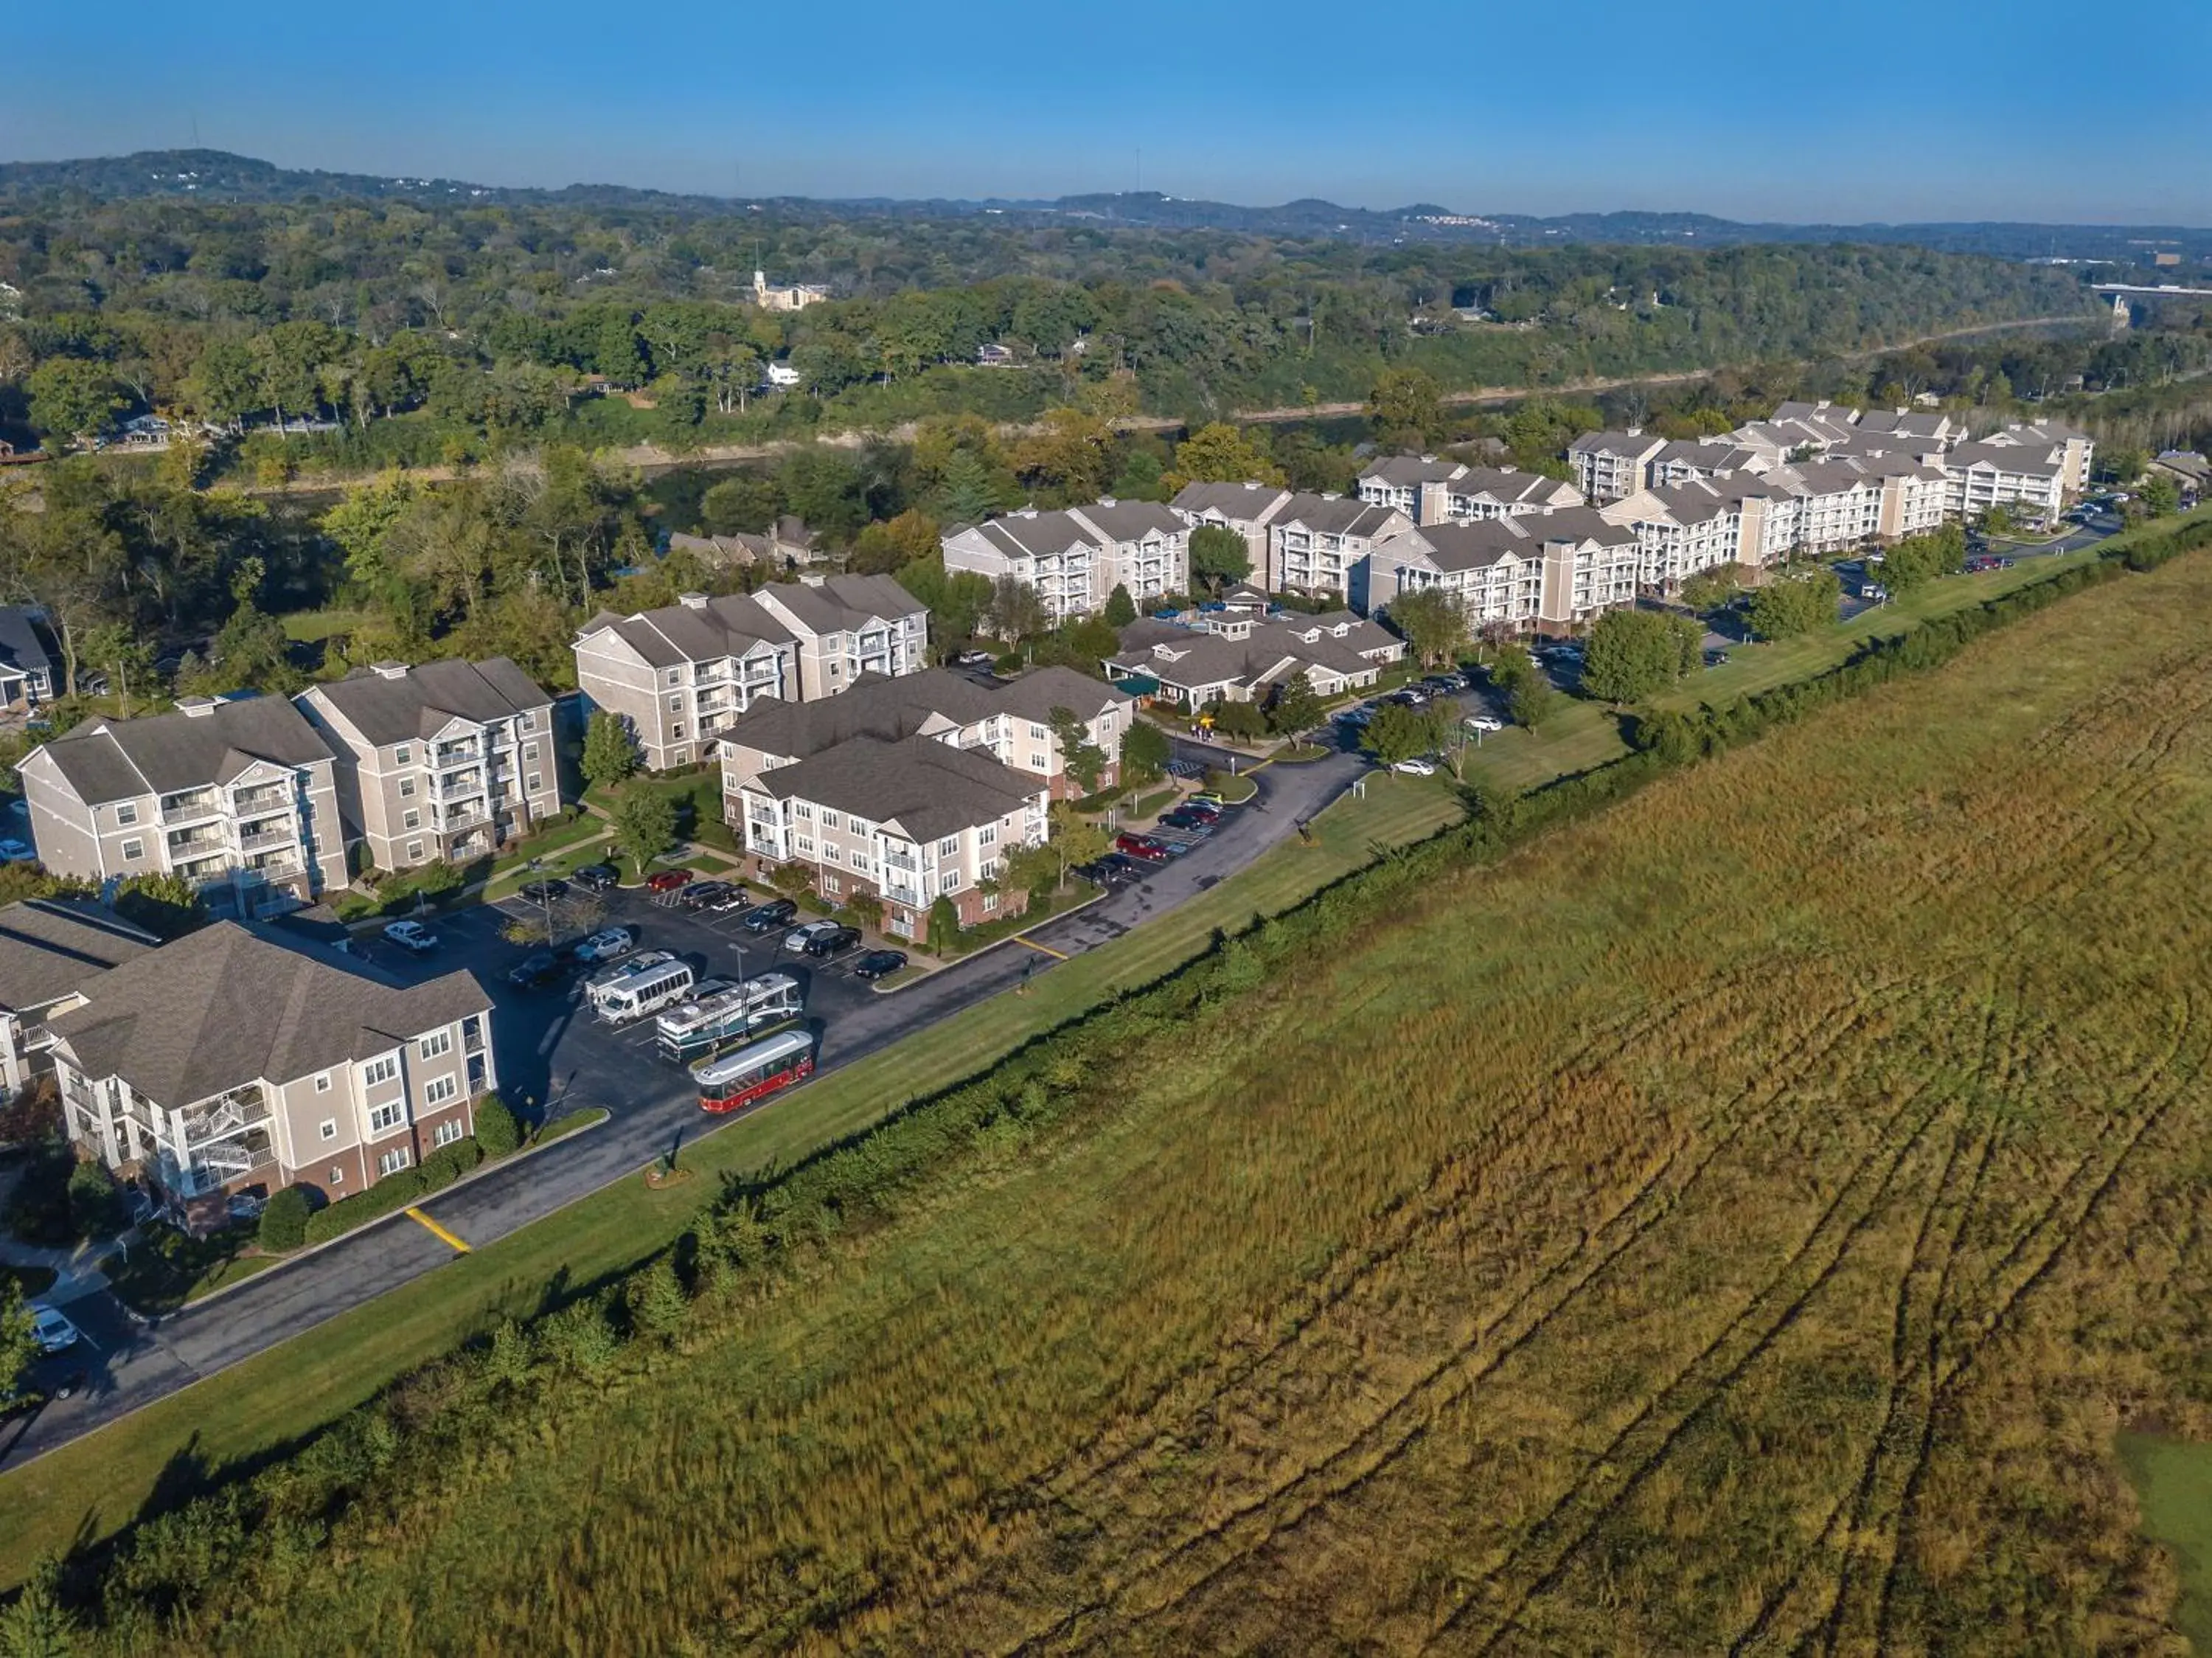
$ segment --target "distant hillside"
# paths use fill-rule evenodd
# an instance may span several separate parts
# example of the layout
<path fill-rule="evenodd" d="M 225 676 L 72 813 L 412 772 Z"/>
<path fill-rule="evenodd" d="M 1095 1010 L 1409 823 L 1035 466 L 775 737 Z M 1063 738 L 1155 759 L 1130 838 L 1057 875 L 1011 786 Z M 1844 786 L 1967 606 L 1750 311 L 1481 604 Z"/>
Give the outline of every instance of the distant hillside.
<path fill-rule="evenodd" d="M 868 217 L 951 219 L 983 216 L 1038 224 L 1083 221 L 1127 228 L 1215 230 L 1285 238 L 1334 237 L 1369 243 L 1436 242 L 1527 247 L 1576 243 L 1711 247 L 1778 242 L 1843 242 L 1911 245 L 2016 259 L 2052 258 L 2146 263 L 2154 250 L 2177 253 L 2188 266 L 2212 259 L 2212 229 L 2169 226 L 2113 226 L 1990 222 L 1831 225 L 1741 222 L 1694 212 L 1607 212 L 1544 216 L 1512 213 L 1466 213 L 1427 203 L 1376 210 L 1309 198 L 1265 207 L 1180 198 L 1153 192 L 1077 195 L 1052 199 L 764 198 L 755 203 L 603 184 L 577 184 L 557 190 L 511 188 L 441 178 L 374 175 L 295 168 L 212 149 L 179 149 L 60 162 L 0 163 L 0 202 L 76 195 L 89 200 L 161 198 L 281 204 L 313 198 L 406 200 L 428 205 L 549 204 L 717 215 L 759 208 L 794 221 Z"/>

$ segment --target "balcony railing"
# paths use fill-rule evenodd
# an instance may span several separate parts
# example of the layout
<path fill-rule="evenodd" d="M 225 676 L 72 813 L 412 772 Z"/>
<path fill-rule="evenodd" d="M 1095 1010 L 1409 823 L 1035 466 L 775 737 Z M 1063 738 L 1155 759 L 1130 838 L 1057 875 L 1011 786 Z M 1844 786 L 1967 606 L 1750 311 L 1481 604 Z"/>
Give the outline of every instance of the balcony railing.
<path fill-rule="evenodd" d="M 236 814 L 243 816 L 259 812 L 279 809 L 291 805 L 292 797 L 289 790 L 281 787 L 265 787 L 238 793 L 234 796 L 233 809 Z"/>
<path fill-rule="evenodd" d="M 221 814 L 224 809 L 223 799 L 218 791 L 209 789 L 180 792 L 161 797 L 159 808 L 165 822 L 183 823 Z"/>
<path fill-rule="evenodd" d="M 296 844 L 297 832 L 288 825 L 282 827 L 256 831 L 240 835 L 237 843 L 238 850 L 247 853 Z"/>
<path fill-rule="evenodd" d="M 204 1142 L 228 1138 L 258 1129 L 265 1128 L 270 1119 L 267 1100 L 258 1085 L 248 1085 L 180 1113 L 178 1125 L 185 1147 L 193 1148 Z"/>

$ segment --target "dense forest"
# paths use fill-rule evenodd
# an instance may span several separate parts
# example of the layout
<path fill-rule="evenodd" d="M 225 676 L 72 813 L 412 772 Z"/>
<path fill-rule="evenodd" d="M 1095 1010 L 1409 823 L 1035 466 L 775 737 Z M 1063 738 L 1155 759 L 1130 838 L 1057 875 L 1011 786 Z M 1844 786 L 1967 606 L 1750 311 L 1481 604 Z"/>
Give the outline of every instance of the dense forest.
<path fill-rule="evenodd" d="M 2076 278 L 2056 271 L 1899 247 L 1746 246 L 1711 251 L 1577 245 L 1540 250 L 1269 239 L 1218 231 L 1006 225 L 987 217 L 922 219 L 549 204 L 424 204 L 392 200 L 248 204 L 46 198 L 16 204 L 0 225 L 0 435 L 22 449 L 92 440 L 136 412 L 161 410 L 233 429 L 307 420 L 325 430 L 251 462 L 352 466 L 468 460 L 558 436 L 592 445 L 649 439 L 673 448 L 894 426 L 933 412 L 1025 420 L 1055 405 L 1202 419 L 1234 410 L 1364 398 L 1384 369 L 1417 366 L 1447 387 L 1566 386 L 1580 381 L 1848 354 L 1987 322 L 2088 313 Z M 833 298 L 793 314 L 750 303 L 754 269 L 827 286 Z M 769 363 L 795 372 L 798 387 L 760 396 Z M 977 366 L 984 345 L 1006 347 L 1006 366 Z"/>

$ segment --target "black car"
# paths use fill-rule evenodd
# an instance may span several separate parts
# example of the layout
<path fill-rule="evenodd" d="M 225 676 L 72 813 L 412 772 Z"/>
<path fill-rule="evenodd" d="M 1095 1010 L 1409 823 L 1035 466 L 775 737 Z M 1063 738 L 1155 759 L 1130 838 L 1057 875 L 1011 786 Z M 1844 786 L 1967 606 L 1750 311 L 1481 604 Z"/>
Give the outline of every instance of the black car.
<path fill-rule="evenodd" d="M 599 863 L 578 869 L 571 872 L 570 878 L 576 886 L 595 893 L 609 891 L 619 883 L 619 871 L 612 864 Z"/>
<path fill-rule="evenodd" d="M 561 982 L 573 966 L 573 959 L 547 949 L 532 953 L 510 969 L 507 976 L 510 983 L 522 989 L 539 989 Z"/>
<path fill-rule="evenodd" d="M 859 930 L 848 926 L 836 926 L 824 930 L 808 941 L 804 954 L 819 960 L 828 960 L 843 954 L 857 946 L 862 936 Z"/>
<path fill-rule="evenodd" d="M 1110 878 L 1122 884 L 1132 882 L 1142 878 L 1151 871 L 1152 864 L 1121 852 L 1115 850 L 1099 861 L 1100 866 L 1112 872 Z"/>
<path fill-rule="evenodd" d="M 761 904 L 746 911 L 741 919 L 745 930 L 755 933 L 766 933 L 790 924 L 797 916 L 798 907 L 794 900 L 780 899 Z"/>
<path fill-rule="evenodd" d="M 1203 835 L 1211 833 L 1214 826 L 1214 820 L 1206 814 L 1178 809 L 1164 814 L 1158 820 L 1160 826 L 1185 832 Z"/>
<path fill-rule="evenodd" d="M 908 959 L 902 952 L 884 949 L 868 952 L 861 956 L 854 964 L 853 970 L 855 978 L 869 980 L 882 978 L 906 966 Z"/>
<path fill-rule="evenodd" d="M 707 881 L 692 883 L 681 890 L 678 901 L 680 906 L 688 909 L 704 909 L 717 905 L 728 899 L 738 890 L 726 881 Z"/>
<path fill-rule="evenodd" d="M 532 903 L 549 905 L 565 896 L 570 888 L 566 881 L 559 879 L 544 879 L 525 883 L 517 889 L 518 896 Z"/>

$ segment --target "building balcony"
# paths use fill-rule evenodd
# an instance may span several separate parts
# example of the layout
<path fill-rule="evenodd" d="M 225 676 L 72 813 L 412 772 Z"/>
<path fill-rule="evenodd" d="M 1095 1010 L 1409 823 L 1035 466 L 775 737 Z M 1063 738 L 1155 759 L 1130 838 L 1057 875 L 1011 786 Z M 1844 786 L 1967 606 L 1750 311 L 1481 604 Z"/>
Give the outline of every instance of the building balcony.
<path fill-rule="evenodd" d="M 236 850 L 247 853 L 294 846 L 297 844 L 298 835 L 296 827 L 288 823 L 278 826 L 257 830 L 240 834 L 235 843 Z"/>
<path fill-rule="evenodd" d="M 234 815 L 244 817 L 290 808 L 294 802 L 293 792 L 288 788 L 278 785 L 240 791 L 233 796 L 232 808 Z"/>

